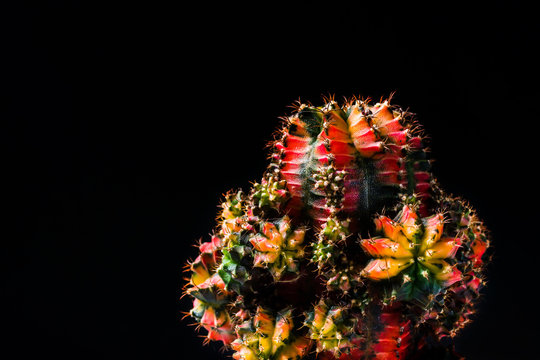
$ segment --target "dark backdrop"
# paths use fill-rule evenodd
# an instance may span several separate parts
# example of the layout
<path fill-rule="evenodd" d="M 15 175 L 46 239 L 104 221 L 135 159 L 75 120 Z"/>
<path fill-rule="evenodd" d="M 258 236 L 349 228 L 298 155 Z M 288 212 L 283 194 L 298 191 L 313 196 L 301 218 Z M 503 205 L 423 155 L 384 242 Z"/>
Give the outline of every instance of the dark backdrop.
<path fill-rule="evenodd" d="M 278 117 L 290 113 L 289 105 L 298 98 L 320 104 L 322 95 L 386 97 L 395 91 L 394 102 L 416 113 L 430 138 L 435 175 L 449 192 L 468 198 L 490 229 L 496 255 L 489 273 L 489 282 L 475 322 L 463 332 L 456 345 L 470 359 L 526 359 L 536 354 L 538 337 L 537 301 L 532 296 L 538 280 L 537 182 L 538 102 L 538 30 L 533 10 L 514 1 L 507 3 L 493 1 L 483 6 L 456 2 L 435 6 L 343 4 L 307 5 L 296 8 L 266 3 L 244 5 L 203 3 L 195 6 L 133 2 L 21 1 L 8 3 L 2 14 L 3 58 L 9 62 L 2 69 L 3 113 L 4 177 L 13 181 L 4 191 L 15 196 L 8 223 L 16 232 L 2 241 L 2 296 L 12 303 L 4 309 L 10 335 L 7 341 L 18 357 L 52 355 L 58 359 L 144 358 L 159 359 L 184 359 L 193 353 L 200 359 L 217 359 L 219 346 L 205 346 L 178 313 L 190 304 L 179 300 L 183 264 L 196 253 L 191 245 L 200 238 L 208 239 L 222 194 L 232 188 L 244 187 L 259 179 L 266 166 L 265 146 L 278 126 Z"/>

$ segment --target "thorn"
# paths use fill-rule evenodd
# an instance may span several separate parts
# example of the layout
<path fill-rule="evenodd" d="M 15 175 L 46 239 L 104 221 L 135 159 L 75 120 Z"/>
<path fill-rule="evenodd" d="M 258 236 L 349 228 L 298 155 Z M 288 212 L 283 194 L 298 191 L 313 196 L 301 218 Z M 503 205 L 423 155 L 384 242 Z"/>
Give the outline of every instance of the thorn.
<path fill-rule="evenodd" d="M 187 318 L 191 316 L 191 313 L 182 311 L 182 312 L 180 313 L 185 314 L 181 319 L 181 321 L 182 321 Z"/>

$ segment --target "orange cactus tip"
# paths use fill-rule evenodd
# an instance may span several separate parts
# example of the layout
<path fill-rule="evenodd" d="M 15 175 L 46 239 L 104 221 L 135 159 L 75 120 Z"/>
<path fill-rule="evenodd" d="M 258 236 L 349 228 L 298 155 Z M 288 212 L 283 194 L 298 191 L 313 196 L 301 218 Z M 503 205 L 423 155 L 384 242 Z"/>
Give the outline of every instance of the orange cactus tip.
<path fill-rule="evenodd" d="M 249 312 L 244 309 L 240 309 L 236 314 L 235 312 L 235 316 L 241 320 L 245 320 L 249 318 Z"/>
<path fill-rule="evenodd" d="M 475 239 L 470 246 L 472 253 L 469 257 L 473 262 L 475 266 L 478 266 L 482 264 L 482 257 L 485 252 L 486 252 L 488 245 L 488 243 L 484 241 L 479 239 Z"/>
<path fill-rule="evenodd" d="M 223 233 L 228 234 L 241 231 L 242 229 L 242 220 L 239 218 L 235 218 L 231 219 L 225 219 L 222 223 L 222 229 Z"/>
<path fill-rule="evenodd" d="M 406 258 L 411 258 L 413 255 L 410 250 L 406 249 L 399 243 L 386 238 L 373 238 L 371 239 L 362 240 L 360 243 L 364 250 L 374 257 L 383 257 Z"/>
<path fill-rule="evenodd" d="M 258 306 L 256 313 L 254 317 L 254 324 L 256 328 L 258 333 L 267 334 L 271 334 L 274 329 L 273 319 L 274 321 L 273 316 L 262 308 Z"/>
<path fill-rule="evenodd" d="M 274 333 L 272 339 L 275 347 L 278 347 L 289 339 L 292 327 L 292 314 L 291 310 L 289 310 L 282 314 L 278 315 L 277 321 L 276 321 Z"/>
<path fill-rule="evenodd" d="M 314 315 L 313 319 L 309 325 L 311 327 L 317 330 L 318 331 L 322 328 L 326 319 L 326 315 L 328 311 L 328 307 L 322 302 L 321 302 L 314 307 Z"/>
<path fill-rule="evenodd" d="M 254 350 L 249 347 L 244 345 L 242 341 L 239 338 L 231 343 L 231 345 L 232 349 L 236 351 L 235 352 L 232 356 L 234 360 L 258 360 L 259 358 L 256 354 Z"/>
<path fill-rule="evenodd" d="M 405 205 L 402 210 L 399 222 L 405 225 L 412 225 L 418 221 L 418 216 L 414 210 L 409 206 Z"/>
<path fill-rule="evenodd" d="M 298 337 L 294 342 L 287 346 L 283 347 L 281 351 L 277 355 L 276 360 L 280 360 L 299 359 L 304 357 L 307 353 L 311 345 L 311 341 L 307 338 L 303 337 Z"/>
<path fill-rule="evenodd" d="M 202 243 L 199 247 L 201 253 L 213 253 L 220 248 L 221 248 L 222 244 L 222 240 L 217 236 L 212 236 L 211 241 Z"/>
<path fill-rule="evenodd" d="M 222 342 L 227 345 L 231 343 L 236 337 L 234 330 L 234 326 L 230 320 L 228 313 L 223 310 L 216 311 L 213 307 L 208 307 L 204 313 L 200 321 L 201 325 L 209 332 L 207 338 L 211 340 L 218 340 Z"/>
<path fill-rule="evenodd" d="M 421 227 L 418 221 L 418 216 L 414 210 L 410 207 L 406 205 L 403 209 L 399 221 L 401 224 L 401 230 L 406 237 L 411 241 L 415 239 L 421 229 Z"/>
<path fill-rule="evenodd" d="M 414 263 L 414 259 L 411 258 L 407 259 L 400 259 L 384 258 L 382 259 L 377 259 L 371 260 L 363 270 L 362 272 L 363 276 L 376 281 L 381 280 L 388 279 L 397 275 L 403 270 L 408 267 Z"/>
<path fill-rule="evenodd" d="M 441 237 L 443 231 L 444 223 L 444 218 L 442 214 L 438 214 L 428 218 L 424 220 L 425 230 L 421 242 L 420 252 L 423 253 L 427 249 L 432 247 Z"/>
<path fill-rule="evenodd" d="M 462 279 L 462 274 L 456 267 L 449 264 L 445 261 L 441 259 L 432 259 L 428 260 L 421 260 L 420 262 L 435 275 L 435 278 L 443 283 L 443 286 L 447 287 L 453 284 L 458 281 Z"/>
<path fill-rule="evenodd" d="M 191 284 L 195 286 L 198 286 L 206 281 L 210 276 L 210 274 L 208 270 L 204 264 L 201 260 L 200 256 L 192 263 L 191 267 L 191 271 L 193 272 L 190 280 Z"/>
<path fill-rule="evenodd" d="M 250 243 L 254 246 L 255 250 L 263 252 L 270 252 L 279 251 L 282 242 L 281 237 L 277 238 L 278 237 L 268 238 L 261 235 L 257 235 L 250 238 Z"/>
<path fill-rule="evenodd" d="M 462 242 L 460 238 L 454 238 L 446 237 L 435 243 L 435 244 L 425 251 L 426 258 L 431 259 L 437 259 L 454 258 L 456 253 L 460 246 L 461 246 Z"/>
<path fill-rule="evenodd" d="M 220 290 L 225 290 L 226 285 L 225 284 L 222 279 L 219 275 L 218 273 L 214 273 L 213 275 L 207 278 L 204 282 L 200 283 L 197 287 L 197 289 L 203 289 L 210 288 L 214 287 Z"/>
<path fill-rule="evenodd" d="M 387 226 L 389 230 L 393 230 L 395 225 L 391 219 L 385 216 L 380 216 L 376 218 L 375 218 L 374 222 L 376 227 L 376 231 L 379 232 L 386 232 L 386 230 Z"/>
<path fill-rule="evenodd" d="M 210 331 L 209 330 L 207 338 L 210 340 L 217 341 L 221 341 L 224 345 L 229 345 L 236 339 L 236 335 L 230 330 L 215 329 Z"/>
<path fill-rule="evenodd" d="M 405 249 L 410 249 L 414 246 L 413 242 L 408 239 L 405 233 L 402 225 L 393 221 L 389 218 L 385 216 L 379 216 L 375 221 L 376 231 L 381 232 L 388 238 L 398 243 Z"/>
<path fill-rule="evenodd" d="M 280 243 L 278 242 L 282 241 L 282 236 L 281 232 L 277 229 L 275 225 L 269 222 L 266 222 L 263 227 L 263 231 L 262 229 L 263 234 L 275 243 Z"/>
<path fill-rule="evenodd" d="M 304 242 L 305 232 L 307 232 L 303 229 L 299 229 L 294 231 L 292 235 L 288 238 L 288 246 L 291 248 L 295 248 L 302 244 Z"/>
<path fill-rule="evenodd" d="M 476 292 L 478 292 L 479 289 L 482 284 L 482 280 L 479 278 L 473 275 L 471 279 L 467 283 L 467 287 L 471 289 Z"/>
<path fill-rule="evenodd" d="M 442 280 L 443 281 L 443 285 L 444 287 L 448 287 L 461 280 L 462 278 L 462 274 L 456 267 L 452 266 L 448 271 L 448 273 L 442 273 L 436 277 L 438 280 Z"/>
<path fill-rule="evenodd" d="M 257 267 L 263 267 L 267 264 L 271 264 L 275 262 L 279 257 L 279 253 L 277 252 L 259 252 L 255 254 L 254 259 L 254 266 Z"/>

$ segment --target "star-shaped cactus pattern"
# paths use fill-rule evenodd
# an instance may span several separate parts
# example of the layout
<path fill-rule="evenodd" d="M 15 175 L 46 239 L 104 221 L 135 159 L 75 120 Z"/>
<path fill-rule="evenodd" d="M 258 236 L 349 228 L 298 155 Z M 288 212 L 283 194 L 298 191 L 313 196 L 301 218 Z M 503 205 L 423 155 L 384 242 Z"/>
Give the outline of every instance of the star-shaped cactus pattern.
<path fill-rule="evenodd" d="M 401 276 L 402 287 L 398 292 L 400 298 L 409 300 L 422 294 L 435 293 L 441 288 L 448 287 L 461 278 L 461 272 L 452 264 L 452 260 L 461 244 L 461 238 L 444 236 L 444 217 L 441 213 L 422 219 L 410 206 L 405 205 L 395 221 L 385 216 L 380 216 L 375 220 L 376 232 L 384 235 L 361 240 L 360 243 L 365 252 L 374 258 L 364 268 L 362 275 L 368 279 L 376 281 L 387 280 Z"/>
<path fill-rule="evenodd" d="M 317 341 L 316 353 L 327 351 L 331 353 L 338 358 L 344 353 L 348 353 L 354 347 L 353 342 L 356 336 L 355 332 L 356 320 L 349 315 L 346 307 L 334 306 L 328 307 L 323 300 L 313 307 L 313 311 L 307 314 L 305 324 L 309 329 L 309 337 Z"/>
<path fill-rule="evenodd" d="M 255 314 L 252 319 L 248 320 L 237 326 L 237 332 L 239 336 L 231 345 L 235 352 L 233 359 L 240 360 L 273 359 L 278 360 L 297 359 L 306 354 L 309 347 L 309 339 L 302 336 L 296 336 L 294 329 L 294 323 L 291 309 L 286 309 L 280 312 L 275 316 L 270 312 L 265 309 L 258 307 Z"/>
<path fill-rule="evenodd" d="M 261 231 L 250 238 L 249 240 L 253 247 L 254 251 L 254 266 L 259 267 L 268 267 L 274 277 L 279 278 L 287 270 L 293 272 L 297 272 L 297 259 L 303 256 L 303 245 L 306 228 L 291 229 L 291 219 L 286 215 L 275 224 L 271 222 L 263 222 L 261 226 Z"/>

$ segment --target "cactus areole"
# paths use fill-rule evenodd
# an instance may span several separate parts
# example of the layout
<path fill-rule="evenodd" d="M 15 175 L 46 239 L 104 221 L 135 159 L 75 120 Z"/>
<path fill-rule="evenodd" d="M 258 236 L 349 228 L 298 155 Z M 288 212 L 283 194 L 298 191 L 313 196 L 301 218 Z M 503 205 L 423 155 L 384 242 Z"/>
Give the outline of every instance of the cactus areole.
<path fill-rule="evenodd" d="M 451 339 L 470 321 L 484 283 L 484 275 L 489 243 L 484 226 L 473 210 L 464 200 L 445 194 L 433 176 L 420 127 L 411 114 L 385 100 L 375 104 L 366 99 L 354 98 L 341 105 L 329 98 L 322 107 L 297 103 L 293 114 L 283 119 L 283 126 L 271 144 L 270 163 L 260 182 L 254 183 L 249 191 L 232 191 L 224 195 L 217 226 L 209 240 L 199 244 L 199 256 L 187 264 L 188 277 L 184 292 L 193 299 L 193 308 L 187 313 L 202 328 L 208 341 L 222 342 L 236 360 L 276 359 L 418 359 L 427 351 L 443 348 L 442 358 L 456 358 Z"/>

